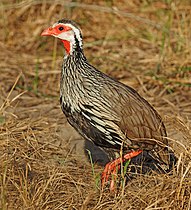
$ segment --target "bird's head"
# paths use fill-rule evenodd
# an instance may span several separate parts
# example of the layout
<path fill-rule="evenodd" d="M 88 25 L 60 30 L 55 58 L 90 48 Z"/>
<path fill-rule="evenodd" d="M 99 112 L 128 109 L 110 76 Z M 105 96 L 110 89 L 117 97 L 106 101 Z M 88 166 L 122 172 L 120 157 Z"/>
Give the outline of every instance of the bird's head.
<path fill-rule="evenodd" d="M 74 50 L 82 50 L 82 37 L 80 29 L 76 24 L 76 23 L 70 20 L 66 19 L 62 19 L 55 23 L 51 26 L 43 31 L 41 34 L 41 36 L 53 36 L 60 39 L 63 43 L 67 54 L 72 54 Z"/>

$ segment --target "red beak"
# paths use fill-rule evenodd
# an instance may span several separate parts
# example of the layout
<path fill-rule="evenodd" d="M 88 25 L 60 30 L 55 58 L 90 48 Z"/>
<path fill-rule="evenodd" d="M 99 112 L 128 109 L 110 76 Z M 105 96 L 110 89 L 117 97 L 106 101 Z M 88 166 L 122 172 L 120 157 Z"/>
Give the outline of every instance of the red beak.
<path fill-rule="evenodd" d="M 56 35 L 56 33 L 54 29 L 55 28 L 50 27 L 46 29 L 41 33 L 41 36 L 49 36 Z"/>

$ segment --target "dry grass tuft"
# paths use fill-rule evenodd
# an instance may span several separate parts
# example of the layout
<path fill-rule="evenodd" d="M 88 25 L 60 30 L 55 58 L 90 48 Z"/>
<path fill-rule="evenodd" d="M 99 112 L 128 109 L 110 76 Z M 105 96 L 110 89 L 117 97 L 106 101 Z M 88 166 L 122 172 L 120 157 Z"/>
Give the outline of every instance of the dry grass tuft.
<path fill-rule="evenodd" d="M 191 67 L 190 23 L 191 15 L 190 11 L 191 7 L 189 0 L 165 1 L 122 1 L 118 2 L 110 1 L 97 1 L 95 6 L 91 1 L 75 2 L 58 0 L 54 1 L 21 1 L 3 1 L 0 5 L 0 29 L 1 33 L 0 42 L 0 147 L 0 188 L 1 192 L 0 201 L 0 209 L 98 209 L 186 209 L 191 209 L 191 131 L 190 127 L 191 113 L 191 93 L 190 89 L 191 85 L 190 75 Z M 171 176 L 154 174 L 146 175 L 140 175 L 115 194 L 110 194 L 107 190 L 103 192 L 96 187 L 102 167 L 94 166 L 95 175 L 92 174 L 92 166 L 84 159 L 84 155 L 76 152 L 70 146 L 70 142 L 79 137 L 68 125 L 60 109 L 58 100 L 60 67 L 62 62 L 63 48 L 55 39 L 49 40 L 40 37 L 40 32 L 47 26 L 62 17 L 70 18 L 79 22 L 83 31 L 86 54 L 90 62 L 101 70 L 138 90 L 162 115 L 168 131 L 169 142 L 179 158 L 178 163 Z"/>

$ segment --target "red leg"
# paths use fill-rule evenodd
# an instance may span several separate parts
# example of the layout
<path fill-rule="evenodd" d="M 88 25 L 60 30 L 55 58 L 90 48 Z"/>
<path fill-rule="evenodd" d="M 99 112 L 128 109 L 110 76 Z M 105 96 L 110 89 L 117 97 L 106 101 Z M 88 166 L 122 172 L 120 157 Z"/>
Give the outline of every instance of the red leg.
<path fill-rule="evenodd" d="M 113 177 L 112 181 L 111 179 L 110 189 L 111 191 L 114 187 L 114 182 L 116 178 L 117 174 L 116 172 L 118 168 L 118 170 L 119 170 L 121 166 L 121 163 L 138 155 L 142 152 L 142 150 L 138 150 L 136 151 L 132 151 L 126 154 L 122 157 L 118 158 L 115 160 L 106 164 L 104 171 L 103 171 L 101 179 L 102 183 L 102 187 L 104 187 L 106 181 L 107 182 L 108 180 L 110 175 L 114 176 Z"/>

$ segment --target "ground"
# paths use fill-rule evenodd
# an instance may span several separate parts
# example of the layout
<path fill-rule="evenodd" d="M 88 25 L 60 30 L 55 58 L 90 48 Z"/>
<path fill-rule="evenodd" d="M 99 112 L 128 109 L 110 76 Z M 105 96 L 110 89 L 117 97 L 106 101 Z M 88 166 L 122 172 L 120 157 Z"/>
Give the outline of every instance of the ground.
<path fill-rule="evenodd" d="M 148 209 L 190 209 L 191 203 L 191 161 L 190 149 L 191 139 L 190 123 L 191 119 L 191 43 L 190 21 L 191 17 L 191 5 L 189 0 L 176 0 L 150 1 L 146 0 L 100 1 L 47 1 L 28 0 L 8 1 L 2 0 L 0 7 L 0 33 L 0 127 L 0 186 L 1 190 L 0 209 L 82 209 Z M 138 176 L 127 184 L 119 187 L 118 191 L 110 193 L 108 189 L 100 190 L 100 175 L 103 167 L 91 164 L 83 152 L 84 141 L 68 124 L 60 108 L 59 101 L 59 87 L 60 73 L 64 51 L 61 43 L 57 39 L 41 37 L 40 33 L 51 24 L 64 17 L 77 21 L 83 31 L 84 41 L 84 51 L 90 63 L 105 73 L 134 88 L 155 107 L 162 117 L 166 126 L 170 145 L 175 152 L 178 159 L 177 165 L 170 175 L 160 175 L 155 173 Z"/>

